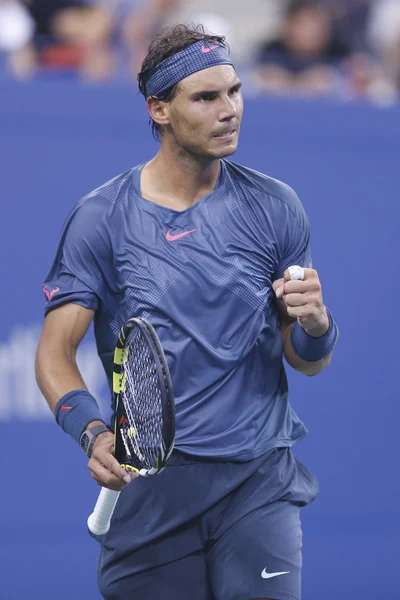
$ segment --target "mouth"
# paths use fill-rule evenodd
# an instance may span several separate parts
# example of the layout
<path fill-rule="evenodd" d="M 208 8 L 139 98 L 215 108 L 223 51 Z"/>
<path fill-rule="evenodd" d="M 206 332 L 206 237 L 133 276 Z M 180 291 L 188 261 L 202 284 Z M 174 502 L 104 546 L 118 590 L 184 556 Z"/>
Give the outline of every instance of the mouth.
<path fill-rule="evenodd" d="M 237 129 L 235 128 L 230 130 L 222 132 L 218 134 L 214 134 L 213 137 L 213 138 L 221 140 L 228 140 L 233 138 L 237 132 Z"/>

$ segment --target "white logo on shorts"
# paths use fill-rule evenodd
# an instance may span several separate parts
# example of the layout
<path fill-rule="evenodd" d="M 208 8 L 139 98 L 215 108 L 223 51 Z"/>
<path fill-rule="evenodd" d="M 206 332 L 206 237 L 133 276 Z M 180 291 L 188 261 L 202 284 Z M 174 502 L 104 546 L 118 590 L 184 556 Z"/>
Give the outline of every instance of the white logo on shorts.
<path fill-rule="evenodd" d="M 266 579 L 290 573 L 291 572 L 282 572 L 268 573 L 265 568 L 261 573 L 261 577 L 265 579 Z"/>

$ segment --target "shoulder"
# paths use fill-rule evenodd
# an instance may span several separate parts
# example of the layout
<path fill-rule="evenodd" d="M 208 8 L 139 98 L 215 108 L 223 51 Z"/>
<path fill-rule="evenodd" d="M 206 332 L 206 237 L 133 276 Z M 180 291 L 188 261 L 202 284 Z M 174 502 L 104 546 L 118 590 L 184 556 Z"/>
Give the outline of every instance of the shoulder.
<path fill-rule="evenodd" d="M 116 204 L 121 198 L 126 196 L 131 186 L 133 172 L 138 168 L 133 168 L 111 179 L 84 196 L 78 203 L 79 208 L 84 210 L 85 212 L 94 213 L 101 211 L 102 208 L 106 208 Z"/>
<path fill-rule="evenodd" d="M 120 198 L 128 195 L 128 189 L 132 175 L 132 169 L 110 180 L 86 195 L 77 202 L 67 217 L 61 232 L 61 243 L 69 248 L 88 248 L 109 246 L 109 241 L 112 235 L 116 219 L 120 212 L 118 206 Z"/>
<path fill-rule="evenodd" d="M 132 175 L 134 168 L 127 171 L 111 179 L 87 194 L 78 201 L 69 215 L 66 224 L 75 228 L 80 227 L 92 229 L 94 224 L 99 225 L 102 221 L 105 225 L 108 219 L 112 218 L 116 207 L 120 205 L 122 200 L 128 196 L 131 185 Z"/>
<path fill-rule="evenodd" d="M 291 213 L 294 217 L 305 214 L 303 206 L 297 194 L 292 187 L 281 181 L 249 168 L 230 161 L 224 161 L 233 184 L 241 187 L 246 198 L 250 196 L 252 202 L 256 201 L 260 204 L 265 206 L 269 211 Z"/>

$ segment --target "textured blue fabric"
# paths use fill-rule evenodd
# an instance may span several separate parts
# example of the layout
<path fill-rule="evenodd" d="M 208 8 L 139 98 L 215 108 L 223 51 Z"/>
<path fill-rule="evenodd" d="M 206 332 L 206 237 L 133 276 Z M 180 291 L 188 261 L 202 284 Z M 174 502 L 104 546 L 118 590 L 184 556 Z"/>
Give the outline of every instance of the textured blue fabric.
<path fill-rule="evenodd" d="M 147 478 L 139 477 L 122 491 L 114 512 L 109 532 L 99 540 L 101 545 L 98 567 L 98 582 L 102 596 L 108 600 L 134 598 L 153 600 L 221 599 L 248 600 L 252 598 L 278 598 L 282 600 L 300 600 L 301 530 L 298 510 L 315 499 L 319 490 L 318 482 L 313 474 L 297 459 L 289 448 L 277 448 L 254 460 L 243 463 L 209 461 L 174 452 L 168 466 L 159 477 Z M 188 589 L 185 596 L 180 581 L 174 581 L 174 562 L 202 551 L 207 564 L 207 575 L 200 589 Z M 270 572 L 291 572 L 285 576 L 264 580 L 261 575 L 264 569 Z M 213 593 L 209 595 L 205 591 L 206 581 L 210 581 Z M 198 569 L 198 564 L 190 565 L 183 562 L 182 567 Z"/>
<path fill-rule="evenodd" d="M 145 84 L 147 97 L 159 95 L 163 91 L 169 88 L 190 75 L 196 72 L 218 65 L 233 65 L 229 52 L 222 46 L 216 43 L 203 41 L 198 41 L 161 62 L 150 74 Z"/>
<path fill-rule="evenodd" d="M 223 160 L 215 189 L 186 210 L 177 211 L 147 200 L 141 194 L 140 181 L 143 165 L 123 173 L 94 191 L 79 202 L 66 221 L 54 262 L 44 284 L 47 290 L 59 290 L 47 295 L 46 313 L 67 302 L 96 307 L 94 328 L 98 350 L 111 387 L 114 346 L 121 326 L 132 316 L 147 318 L 154 326 L 166 355 L 173 383 L 176 411 L 176 448 L 189 454 L 245 461 L 261 455 L 273 447 L 293 445 L 306 435 L 307 430 L 289 403 L 277 304 L 271 284 L 291 265 L 311 266 L 309 225 L 303 207 L 294 191 L 283 183 L 230 161 Z"/>
<path fill-rule="evenodd" d="M 84 390 L 74 390 L 63 396 L 58 402 L 55 409 L 55 417 L 57 422 L 65 432 L 69 434 L 79 443 L 82 434 L 90 423 L 94 421 L 105 421 L 101 414 L 95 398 L 88 392 Z"/>
<path fill-rule="evenodd" d="M 299 357 L 308 362 L 315 362 L 321 360 L 330 354 L 333 350 L 337 341 L 339 333 L 338 328 L 329 310 L 326 309 L 328 314 L 330 326 L 327 332 L 322 336 L 318 338 L 309 335 L 296 321 L 291 330 L 291 343 L 295 352 Z"/>

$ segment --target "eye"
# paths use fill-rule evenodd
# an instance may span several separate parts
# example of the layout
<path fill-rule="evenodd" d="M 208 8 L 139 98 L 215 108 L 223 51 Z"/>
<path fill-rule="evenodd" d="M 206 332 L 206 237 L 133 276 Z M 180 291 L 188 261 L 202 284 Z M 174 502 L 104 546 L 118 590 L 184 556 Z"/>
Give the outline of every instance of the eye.
<path fill-rule="evenodd" d="M 232 96 L 237 95 L 239 93 L 240 89 L 239 85 L 238 87 L 236 87 L 231 90 L 230 90 L 229 94 Z"/>
<path fill-rule="evenodd" d="M 215 97 L 211 94 L 205 94 L 197 98 L 197 101 L 200 102 L 209 102 L 213 100 L 214 98 Z"/>

